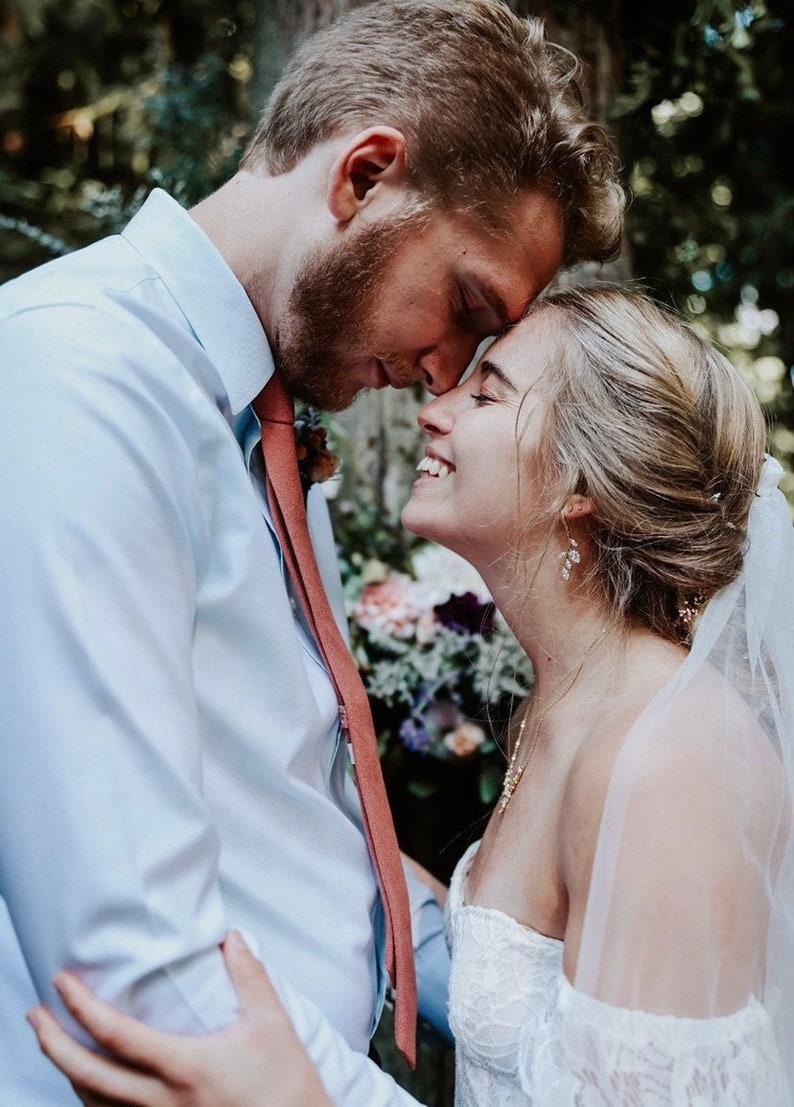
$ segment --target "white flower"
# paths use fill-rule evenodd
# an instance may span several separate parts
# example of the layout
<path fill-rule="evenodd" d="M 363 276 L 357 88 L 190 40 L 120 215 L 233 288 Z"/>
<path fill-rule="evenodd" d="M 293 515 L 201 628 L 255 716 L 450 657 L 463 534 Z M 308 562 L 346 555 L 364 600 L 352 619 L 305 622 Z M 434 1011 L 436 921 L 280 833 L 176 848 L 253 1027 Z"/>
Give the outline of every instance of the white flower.
<path fill-rule="evenodd" d="M 482 579 L 475 569 L 460 556 L 443 547 L 431 544 L 427 544 L 418 548 L 412 555 L 412 566 L 418 582 L 421 587 L 427 608 L 446 602 L 452 595 L 462 595 L 468 592 L 473 593 L 482 604 L 490 602 L 491 596 Z"/>

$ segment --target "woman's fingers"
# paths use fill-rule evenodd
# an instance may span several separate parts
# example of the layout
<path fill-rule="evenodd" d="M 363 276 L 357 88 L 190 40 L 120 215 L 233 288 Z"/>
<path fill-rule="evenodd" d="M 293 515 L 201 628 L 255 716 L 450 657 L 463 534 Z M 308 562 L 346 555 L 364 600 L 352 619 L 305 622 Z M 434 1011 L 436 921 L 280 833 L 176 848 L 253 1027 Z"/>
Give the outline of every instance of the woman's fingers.
<path fill-rule="evenodd" d="M 97 1043 L 122 1062 L 168 1077 L 171 1070 L 176 1044 L 173 1037 L 152 1029 L 136 1019 L 126 1016 L 110 1004 L 96 997 L 79 978 L 70 973 L 60 973 L 54 983 L 66 1007 Z"/>
<path fill-rule="evenodd" d="M 46 1008 L 38 1007 L 29 1013 L 28 1018 L 36 1033 L 42 1052 L 65 1073 L 85 1102 L 106 1102 L 145 1107 L 156 1107 L 161 1101 L 159 1083 L 142 1074 L 93 1053 L 66 1033 Z"/>
<path fill-rule="evenodd" d="M 236 991 L 241 1011 L 247 1012 L 256 1007 L 261 1013 L 266 1001 L 269 1008 L 281 1010 L 280 1000 L 263 965 L 254 955 L 239 932 L 233 930 L 227 934 L 222 947 L 225 964 Z"/>
<path fill-rule="evenodd" d="M 234 1053 L 221 1055 L 238 1062 L 233 1067 L 244 1077 L 243 1061 L 247 1058 L 254 1063 L 249 1070 L 250 1082 L 244 1095 L 236 1094 L 228 1101 L 234 1104 L 256 1104 L 262 1087 L 269 1087 L 269 1103 L 310 1105 L 314 1107 L 332 1107 L 332 1103 L 263 965 L 253 954 L 240 933 L 232 930 L 223 943 L 223 953 L 227 969 L 237 992 L 240 1009 L 238 1020 L 215 1038 L 219 1044 L 225 1034 L 235 1041 Z"/>
<path fill-rule="evenodd" d="M 97 997 L 73 974 L 61 973 L 55 983 L 69 1012 L 112 1057 L 96 1055 L 65 1032 L 46 1009 L 38 1008 L 29 1014 L 43 1052 L 68 1076 L 86 1105 L 125 1107 L 259 1107 L 264 1102 L 332 1107 L 319 1078 L 264 968 L 249 950 L 240 934 L 232 931 L 224 944 L 224 958 L 240 1002 L 240 1015 L 231 1025 L 214 1035 L 197 1039 L 160 1033 L 127 1016 Z"/>

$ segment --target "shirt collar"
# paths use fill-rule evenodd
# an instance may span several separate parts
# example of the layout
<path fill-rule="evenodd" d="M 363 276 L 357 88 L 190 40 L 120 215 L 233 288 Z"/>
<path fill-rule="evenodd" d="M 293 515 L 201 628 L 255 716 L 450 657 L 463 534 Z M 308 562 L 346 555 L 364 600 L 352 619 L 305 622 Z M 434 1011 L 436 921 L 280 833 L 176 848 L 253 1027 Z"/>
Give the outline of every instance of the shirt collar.
<path fill-rule="evenodd" d="M 218 250 L 184 208 L 161 189 L 155 189 L 122 233 L 158 273 L 178 304 L 193 332 L 215 366 L 226 389 L 232 414 L 240 413 L 262 389 L 274 371 L 273 357 L 262 325 L 245 291 Z"/>

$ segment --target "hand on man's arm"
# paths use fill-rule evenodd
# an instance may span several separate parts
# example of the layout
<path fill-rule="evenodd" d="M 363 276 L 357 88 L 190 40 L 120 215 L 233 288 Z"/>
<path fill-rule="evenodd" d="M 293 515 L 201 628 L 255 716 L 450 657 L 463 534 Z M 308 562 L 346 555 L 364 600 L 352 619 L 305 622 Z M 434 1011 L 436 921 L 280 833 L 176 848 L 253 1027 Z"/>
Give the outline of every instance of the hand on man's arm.
<path fill-rule="evenodd" d="M 292 1026 L 264 969 L 248 950 L 239 934 L 231 933 L 224 944 L 224 961 L 237 993 L 240 1014 L 228 1028 L 208 1037 L 192 1038 L 155 1031 L 93 996 L 77 977 L 62 973 L 57 984 L 71 1014 L 106 1052 L 105 1056 L 93 1053 L 66 1034 L 45 1007 L 36 1008 L 29 1016 L 43 1052 L 68 1076 L 86 1107 L 109 1101 L 151 1107 L 239 1107 L 295 1107 L 332 1105 L 317 1073 Z"/>

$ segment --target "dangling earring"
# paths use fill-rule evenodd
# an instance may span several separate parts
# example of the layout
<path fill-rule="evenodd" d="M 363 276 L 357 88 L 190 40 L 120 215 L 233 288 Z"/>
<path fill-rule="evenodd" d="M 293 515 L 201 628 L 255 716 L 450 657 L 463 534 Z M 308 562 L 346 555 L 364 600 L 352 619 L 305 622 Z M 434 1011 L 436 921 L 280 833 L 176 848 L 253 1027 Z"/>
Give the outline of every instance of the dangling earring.
<path fill-rule="evenodd" d="M 570 510 L 570 506 L 563 511 L 561 518 L 568 544 L 568 548 L 562 551 L 558 555 L 558 560 L 562 561 L 562 566 L 561 573 L 563 580 L 568 581 L 571 575 L 572 565 L 580 563 L 580 555 L 577 542 L 572 536 L 567 521 L 566 515 Z"/>
<path fill-rule="evenodd" d="M 681 640 L 686 645 L 691 645 L 694 621 L 701 607 L 705 601 L 705 596 L 697 592 L 686 599 L 683 606 L 678 611 L 677 626 Z"/>

